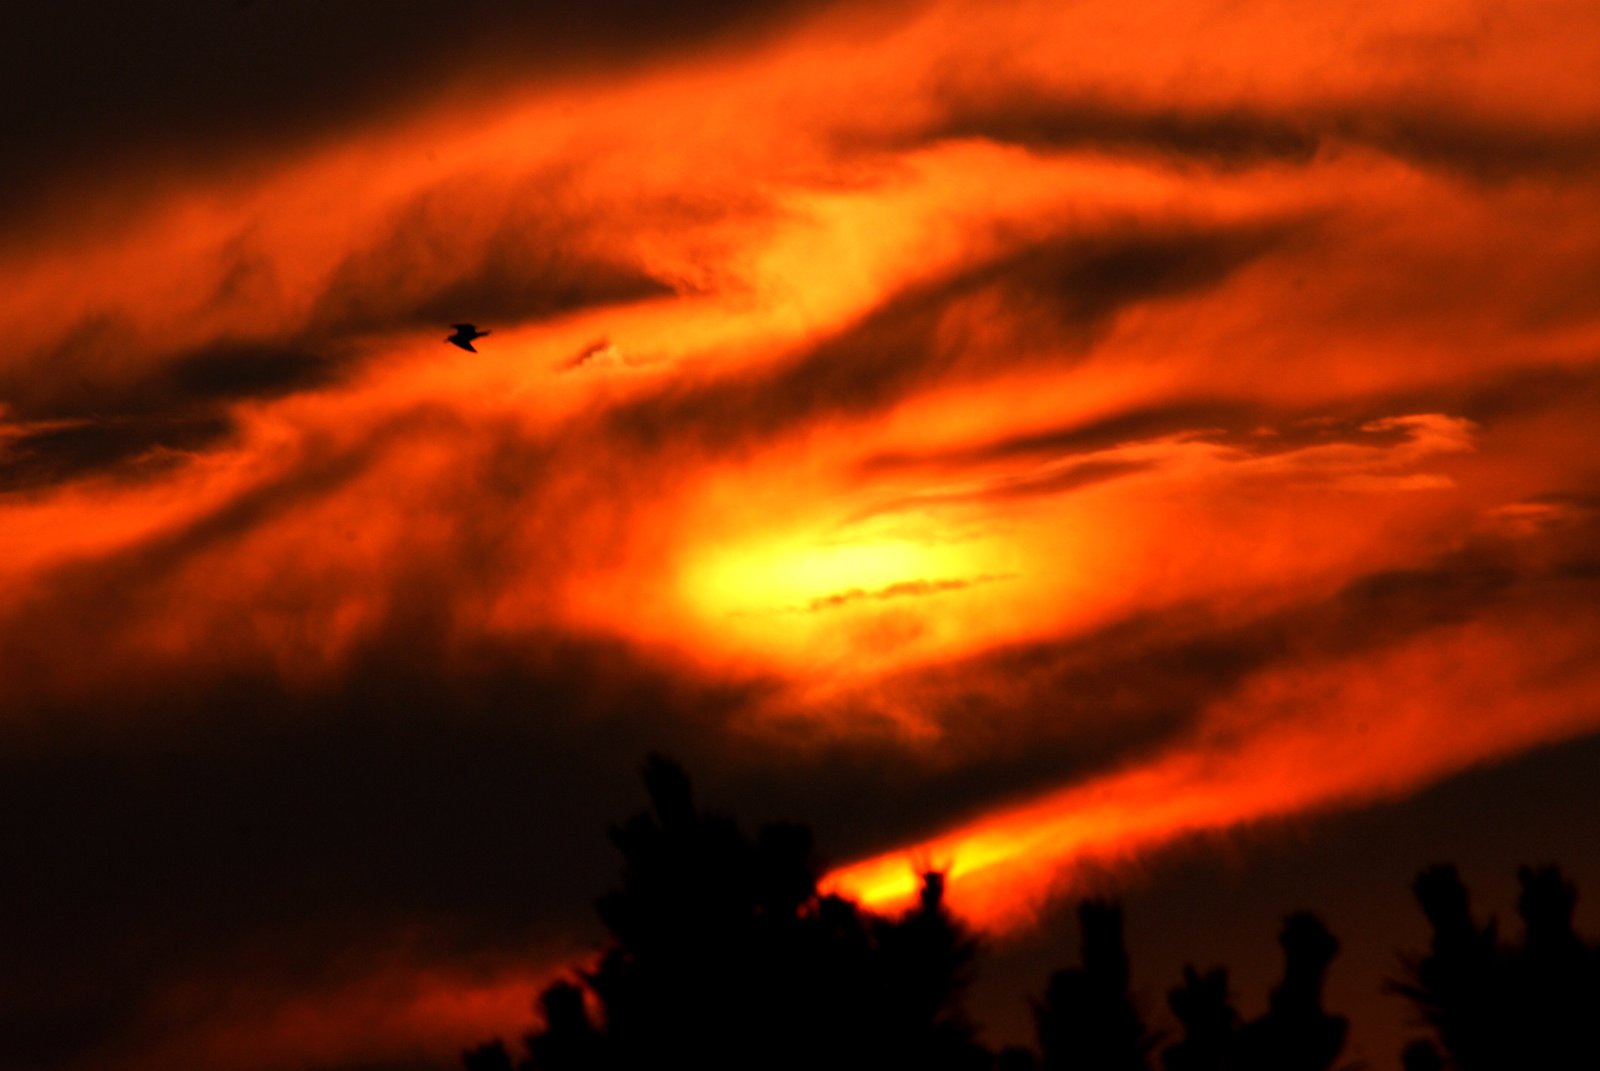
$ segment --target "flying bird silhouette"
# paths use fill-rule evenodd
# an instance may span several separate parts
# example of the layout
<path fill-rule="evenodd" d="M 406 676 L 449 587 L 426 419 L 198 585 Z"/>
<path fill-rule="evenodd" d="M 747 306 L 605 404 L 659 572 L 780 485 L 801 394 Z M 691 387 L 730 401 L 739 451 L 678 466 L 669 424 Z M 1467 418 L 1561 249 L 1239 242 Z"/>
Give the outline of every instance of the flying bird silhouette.
<path fill-rule="evenodd" d="M 491 333 L 490 331 L 479 331 L 472 323 L 460 323 L 451 325 L 456 331 L 444 340 L 470 352 L 477 352 L 471 342 L 475 339 L 483 337 Z"/>

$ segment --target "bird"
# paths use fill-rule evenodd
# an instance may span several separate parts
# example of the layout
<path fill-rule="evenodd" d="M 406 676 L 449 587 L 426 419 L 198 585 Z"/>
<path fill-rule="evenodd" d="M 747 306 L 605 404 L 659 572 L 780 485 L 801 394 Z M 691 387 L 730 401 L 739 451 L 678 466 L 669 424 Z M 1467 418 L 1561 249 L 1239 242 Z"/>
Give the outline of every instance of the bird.
<path fill-rule="evenodd" d="M 472 323 L 458 323 L 450 325 L 455 329 L 453 334 L 443 340 L 470 352 L 477 352 L 472 343 L 474 339 L 483 337 L 491 333 L 490 331 L 479 331 Z"/>

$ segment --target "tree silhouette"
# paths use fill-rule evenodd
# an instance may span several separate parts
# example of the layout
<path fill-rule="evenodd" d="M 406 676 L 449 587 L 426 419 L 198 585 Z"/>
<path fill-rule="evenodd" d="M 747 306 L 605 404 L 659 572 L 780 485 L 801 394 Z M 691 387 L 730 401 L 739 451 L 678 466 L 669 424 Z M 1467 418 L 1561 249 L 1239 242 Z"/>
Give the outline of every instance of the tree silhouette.
<path fill-rule="evenodd" d="M 1328 1071 L 1344 1048 L 1349 1023 L 1344 1017 L 1330 1015 L 1323 1009 L 1322 998 L 1327 971 L 1338 951 L 1339 943 L 1316 916 L 1306 911 L 1287 916 L 1279 939 L 1286 957 L 1284 980 L 1270 993 L 1268 1013 L 1241 1029 L 1235 1066 L 1241 1071 Z"/>
<path fill-rule="evenodd" d="M 1411 1000 L 1458 1071 L 1506 1067 L 1510 1054 L 1500 1020 L 1507 1001 L 1494 920 L 1481 927 L 1473 918 L 1468 892 L 1453 866 L 1439 865 L 1425 869 L 1413 883 L 1413 892 L 1434 931 L 1429 954 L 1404 961 L 1410 981 L 1393 983 L 1390 988 Z"/>
<path fill-rule="evenodd" d="M 503 1041 L 495 1040 L 466 1051 L 463 1055 L 464 1071 L 512 1071 L 513 1065 L 512 1058 Z"/>
<path fill-rule="evenodd" d="M 1132 991 L 1121 907 L 1109 899 L 1080 902 L 1081 964 L 1054 972 L 1033 1008 L 1039 1050 L 1012 1046 L 995 1055 L 982 1045 L 962 1008 L 978 946 L 946 908 L 944 875 L 924 873 L 918 903 L 899 917 L 880 916 L 847 899 L 820 893 L 811 833 L 797 824 L 770 824 L 751 838 L 729 818 L 700 810 L 681 767 L 653 756 L 643 770 L 651 807 L 610 832 L 623 860 L 620 885 L 595 903 L 611 940 L 593 967 L 547 988 L 540 998 L 540 1026 L 525 1037 L 519 1055 L 497 1039 L 462 1053 L 465 1071 L 620 1071 L 681 1066 L 701 1071 L 867 1071 L 1150 1071 L 1160 1037 L 1147 1027 Z M 1405 977 L 1387 987 L 1411 1001 L 1432 1037 L 1412 1040 L 1400 1055 L 1404 1071 L 1507 1071 L 1511 1069 L 1600 1068 L 1600 949 L 1574 930 L 1575 888 L 1555 867 L 1521 868 L 1519 943 L 1503 944 L 1493 919 L 1479 924 L 1455 868 L 1440 865 L 1422 871 L 1412 889 L 1433 930 L 1427 953 L 1402 957 Z M 1340 944 L 1315 915 L 1303 911 L 1286 917 L 1280 935 L 1286 967 L 1263 1016 L 1243 1024 L 1231 1001 L 1226 970 L 1184 967 L 1182 983 L 1167 996 L 1182 1033 L 1159 1053 L 1162 1071 L 1330 1071 L 1345 1047 L 1348 1022 L 1323 1008 L 1324 983 Z"/>
<path fill-rule="evenodd" d="M 1402 1053 L 1402 1063 L 1403 1071 L 1444 1071 L 1444 1059 L 1438 1049 L 1431 1041 L 1424 1039 L 1416 1039 L 1407 1044 Z"/>
<path fill-rule="evenodd" d="M 1600 948 L 1588 945 L 1575 931 L 1573 917 L 1577 896 L 1575 887 L 1553 866 L 1519 869 L 1521 892 L 1516 906 L 1523 925 L 1522 946 L 1512 954 L 1512 988 L 1517 997 L 1518 1026 L 1529 1066 L 1600 1067 L 1600 1040 L 1595 1035 L 1596 1013 L 1600 1011 Z"/>
<path fill-rule="evenodd" d="M 702 812 L 695 804 L 686 774 L 669 760 L 652 756 L 644 771 L 652 807 L 611 832 L 624 860 L 621 885 L 596 903 L 613 942 L 579 983 L 559 982 L 542 995 L 543 1026 L 525 1039 L 526 1057 L 515 1063 L 502 1043 L 488 1043 L 463 1055 L 468 1071 L 583 1071 L 673 1066 L 701 1069 L 924 1068 L 934 1071 L 987 1071 L 992 1062 L 960 1008 L 977 946 L 944 908 L 942 876 L 925 874 L 919 903 L 901 918 L 881 918 L 842 898 L 819 895 L 811 835 L 800 826 L 770 825 L 751 840 L 730 819 Z M 599 1007 L 599 1023 L 590 1020 L 586 1000 Z"/>
<path fill-rule="evenodd" d="M 1519 944 L 1502 944 L 1493 918 L 1480 926 L 1472 916 L 1468 891 L 1453 867 L 1441 864 L 1422 871 L 1412 888 L 1434 932 L 1427 955 L 1402 957 L 1407 979 L 1389 983 L 1392 990 L 1410 999 L 1435 1040 L 1414 1042 L 1404 1055 L 1407 1070 L 1447 1067 L 1455 1071 L 1497 1071 L 1502 1068 L 1600 1067 L 1600 1040 L 1594 1032 L 1595 1015 L 1600 1012 L 1600 949 L 1582 940 L 1573 927 L 1576 890 L 1554 866 L 1521 869 L 1517 908 L 1523 927 Z"/>
<path fill-rule="evenodd" d="M 1344 1047 L 1348 1025 L 1343 1017 L 1329 1015 L 1322 1007 L 1322 993 L 1326 975 L 1339 944 L 1315 915 L 1301 911 L 1286 918 L 1279 938 L 1286 957 L 1283 981 L 1271 992 L 1268 1011 L 1261 1017 L 1243 1025 L 1230 1000 L 1227 971 L 1219 967 L 1201 975 L 1191 964 L 1184 967 L 1184 983 L 1169 993 L 1168 1004 L 1184 1029 L 1181 1037 L 1162 1052 L 1163 1071 L 1328 1071 Z"/>
<path fill-rule="evenodd" d="M 1123 918 L 1120 906 L 1107 900 L 1084 900 L 1079 907 L 1083 966 L 1060 970 L 1051 977 L 1043 1001 L 1035 1005 L 1035 1018 L 1044 1071 L 1145 1071 L 1149 1056 L 1157 1039 L 1146 1027 L 1130 991 L 1130 967 L 1123 937 Z"/>
<path fill-rule="evenodd" d="M 1165 1071 L 1226 1071 L 1231 1067 L 1239 1016 L 1230 1003 L 1227 971 L 1218 967 L 1201 976 L 1191 964 L 1184 967 L 1184 984 L 1170 992 L 1168 998 L 1169 1006 L 1183 1028 L 1182 1037 L 1162 1051 L 1162 1060 Z"/>

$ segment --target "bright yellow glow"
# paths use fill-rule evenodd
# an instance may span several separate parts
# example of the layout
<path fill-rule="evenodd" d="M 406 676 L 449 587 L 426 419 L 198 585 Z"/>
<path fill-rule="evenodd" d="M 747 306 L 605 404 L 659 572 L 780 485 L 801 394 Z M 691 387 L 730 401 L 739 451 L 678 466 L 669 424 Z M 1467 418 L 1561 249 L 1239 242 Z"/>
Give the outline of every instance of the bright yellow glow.
<path fill-rule="evenodd" d="M 1017 576 L 1007 547 L 990 539 L 923 540 L 904 526 L 892 536 L 870 524 L 855 529 L 856 540 L 843 539 L 852 529 L 813 523 L 778 536 L 741 532 L 739 537 L 697 544 L 677 572 L 681 605 L 710 649 L 756 659 L 769 666 L 792 671 L 827 664 L 850 678 L 922 660 L 974 640 L 973 628 L 991 615 L 978 610 L 1004 598 Z"/>
<path fill-rule="evenodd" d="M 715 615 L 803 612 L 824 608 L 828 599 L 844 601 L 891 593 L 895 585 L 925 580 L 939 571 L 938 555 L 906 541 L 831 546 L 784 542 L 715 553 L 691 568 L 685 582 L 694 599 Z"/>

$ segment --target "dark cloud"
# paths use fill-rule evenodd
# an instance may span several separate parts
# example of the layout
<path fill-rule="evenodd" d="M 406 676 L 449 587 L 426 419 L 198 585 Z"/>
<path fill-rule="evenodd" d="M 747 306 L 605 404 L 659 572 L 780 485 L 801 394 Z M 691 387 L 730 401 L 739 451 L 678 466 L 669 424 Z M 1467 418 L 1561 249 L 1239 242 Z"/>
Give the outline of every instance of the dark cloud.
<path fill-rule="evenodd" d="M 334 363 L 330 358 L 303 349 L 262 345 L 228 345 L 224 343 L 181 356 L 165 366 L 157 381 L 157 386 L 166 386 L 178 400 L 232 400 L 273 398 L 324 385 L 332 379 L 335 371 Z"/>
<path fill-rule="evenodd" d="M 163 471 L 195 451 L 229 434 L 232 422 L 216 414 L 191 417 L 71 421 L 28 430 L 0 444 L 0 493 L 39 490 L 78 478 L 115 471 L 121 475 L 145 477 Z"/>
<path fill-rule="evenodd" d="M 358 478 L 388 447 L 418 433 L 453 426 L 450 418 L 425 409 L 394 418 L 348 446 L 312 445 L 287 471 L 249 486 L 193 518 L 99 558 L 69 562 L 40 578 L 0 635 L 0 658 L 15 664 L 32 664 L 39 669 L 28 682 L 14 682 L 24 693 L 35 686 L 44 695 L 62 680 L 106 683 L 100 673 L 122 674 L 130 683 L 145 667 L 119 664 L 118 640 L 137 636 L 140 621 L 163 619 L 171 594 L 169 584 L 186 567 L 209 554 L 228 549 L 298 509 L 312 505 Z M 91 648 L 97 655 L 87 666 L 73 666 L 60 652 Z"/>
<path fill-rule="evenodd" d="M 920 137 L 934 139 L 977 137 L 1047 150 L 1079 149 L 1186 159 L 1216 167 L 1239 167 L 1273 162 L 1308 163 L 1318 152 L 1324 135 L 1312 125 L 1242 107 L 1214 110 L 1169 107 L 1142 109 L 1094 99 L 1061 100 L 1038 94 L 1021 93 L 995 101 L 953 99 Z"/>
<path fill-rule="evenodd" d="M 238 401 L 274 398 L 326 385 L 342 371 L 335 361 L 310 349 L 292 345 L 220 342 L 120 369 L 114 356 L 120 346 L 134 344 L 114 326 L 91 322 L 36 362 L 50 372 L 45 376 L 29 376 L 26 369 L 0 384 L 10 398 L 15 434 L 0 440 L 0 491 L 34 490 L 82 477 L 106 475 L 135 478 L 155 474 L 189 454 L 224 440 L 235 428 L 228 408 Z"/>
<path fill-rule="evenodd" d="M 1600 169 L 1600 127 L 1592 124 L 1561 126 L 1497 122 L 1442 110 L 1385 112 L 1378 108 L 1370 112 L 1354 111 L 1332 117 L 1328 124 L 1332 135 L 1415 163 L 1483 182 L 1507 181 L 1521 176 L 1582 177 Z"/>
<path fill-rule="evenodd" d="M 675 387 L 606 415 L 607 430 L 648 447 L 688 442 L 713 447 L 739 445 L 821 420 L 861 418 L 934 384 L 974 380 L 1022 363 L 1073 359 L 1090 347 L 1118 311 L 1142 303 L 1204 292 L 1303 233 L 1306 223 L 1277 222 L 1216 229 L 1076 235 L 1047 239 L 891 297 L 870 314 L 772 370 Z M 1004 344 L 996 344 L 995 329 L 1009 322 L 1012 332 Z"/>
<path fill-rule="evenodd" d="M 1019 802 L 1151 752 L 1192 724 L 1201 706 L 1282 651 L 1239 642 L 1249 637 L 1198 609 L 1180 607 L 1116 622 L 1087 635 L 1010 645 L 899 674 L 833 700 L 826 724 L 851 726 L 845 741 L 809 740 L 810 717 L 775 724 L 774 730 L 821 771 L 815 783 L 790 779 L 784 770 L 734 770 L 737 796 L 769 800 L 772 811 L 802 815 L 820 831 L 819 842 L 838 863 L 922 839 L 1006 804 Z M 935 732 L 908 741 L 889 723 L 880 738 L 867 731 L 883 714 L 884 697 L 926 719 Z"/>
<path fill-rule="evenodd" d="M 1531 365 L 1526 367 L 1434 388 L 1425 395 L 1420 392 L 1412 397 L 1419 402 L 1425 397 L 1433 399 L 1436 406 L 1441 403 L 1479 423 L 1490 424 L 1541 411 L 1554 411 L 1568 405 L 1600 401 L 1600 365 L 1579 366 L 1565 365 Z"/>
<path fill-rule="evenodd" d="M 1519 607 L 1549 607 L 1552 599 L 1577 606 L 1600 593 L 1600 562 L 1583 535 L 1596 529 L 1591 518 L 1565 537 L 1565 550 L 1531 567 L 1516 547 L 1489 536 L 1426 565 L 1362 576 L 1330 596 L 1300 601 L 1261 616 L 1237 619 L 1220 616 L 1208 606 L 1183 604 L 1138 613 L 1079 636 L 1010 645 L 900 674 L 838 701 L 841 720 L 868 724 L 884 694 L 929 720 L 938 731 L 920 744 L 889 746 L 875 752 L 856 741 L 829 753 L 825 793 L 795 796 L 784 805 L 819 825 L 826 847 L 848 858 L 873 854 L 886 845 L 914 842 L 1008 803 L 1019 803 L 1104 770 L 1126 767 L 1187 735 L 1207 705 L 1227 696 L 1249 676 L 1279 667 L 1314 665 L 1382 652 L 1431 630 L 1475 620 L 1494 620 Z M 779 779 L 767 791 L 794 791 Z M 804 719 L 793 728 L 805 739 Z"/>
<path fill-rule="evenodd" d="M 471 321 L 504 327 L 601 305 L 671 297 L 677 289 L 642 269 L 605 253 L 597 231 L 616 222 L 594 207 L 575 213 L 562 206 L 571 183 L 560 176 L 542 175 L 516 182 L 509 191 L 481 177 L 435 187 L 407 202 L 386 220 L 377 239 L 349 254 L 335 267 L 304 322 L 288 324 L 262 338 L 218 338 L 186 350 L 166 351 L 125 316 L 86 314 L 48 346 L 21 355 L 0 378 L 0 399 L 15 424 L 0 457 L 0 490 L 34 489 L 95 473 L 149 474 L 184 454 L 217 442 L 233 430 L 229 407 L 239 401 L 271 399 L 333 384 L 353 370 L 357 352 L 346 340 L 354 335 Z M 275 269 L 250 251 L 245 232 L 225 248 L 218 282 L 204 307 L 224 318 L 244 310 L 278 288 Z M 710 216 L 667 204 L 654 207 L 683 216 L 687 226 L 705 223 Z M 760 211 L 759 205 L 745 204 L 729 211 Z"/>
<path fill-rule="evenodd" d="M 608 338 L 602 338 L 587 345 L 575 355 L 557 365 L 557 370 L 561 372 L 572 372 L 592 362 L 617 357 L 621 353 Z"/>
<path fill-rule="evenodd" d="M 815 613 L 834 609 L 859 602 L 930 596 L 970 588 L 976 585 L 994 582 L 1012 578 L 986 575 L 968 578 L 923 579 L 899 582 L 876 589 L 853 588 L 812 599 L 803 607 L 796 608 L 797 612 Z"/>
<path fill-rule="evenodd" d="M 569 211 L 562 206 L 568 183 L 560 176 L 542 174 L 521 182 L 512 191 L 484 190 L 482 178 L 435 188 L 409 202 L 385 222 L 376 241 L 347 255 L 334 271 L 309 319 L 318 332 L 369 331 L 468 321 L 506 325 L 536 320 L 594 306 L 670 296 L 676 291 L 667 282 L 602 250 L 596 232 L 608 225 L 602 210 Z M 485 214 L 486 196 L 503 207 Z"/>
<path fill-rule="evenodd" d="M 0 136 L 14 151 L 0 180 L 0 232 L 12 231 L 40 214 L 40 202 L 78 206 L 126 194 L 167 174 L 196 175 L 267 160 L 287 143 L 329 136 L 351 125 L 424 103 L 450 88 L 488 91 L 569 74 L 584 68 L 616 68 L 699 45 L 740 41 L 786 24 L 823 0 L 699 0 L 663 5 L 634 0 L 550 0 L 538 3 L 472 0 L 447 5 L 428 0 L 357 0 L 333 5 L 290 0 L 243 5 L 225 0 L 156 0 L 135 10 L 79 0 L 36 6 L 10 28 L 0 76 Z"/>
<path fill-rule="evenodd" d="M 1251 457 L 1265 457 L 1324 446 L 1348 445 L 1379 449 L 1396 447 L 1416 437 L 1416 428 L 1395 417 L 1432 411 L 1457 416 L 1491 430 L 1501 423 L 1600 398 L 1600 370 L 1585 367 L 1497 368 L 1453 383 L 1399 391 L 1390 390 L 1296 407 L 1269 407 L 1249 399 L 1195 398 L 1130 408 L 1107 416 L 951 448 L 883 452 L 865 456 L 856 468 L 867 479 L 904 474 L 979 477 L 999 466 L 1008 474 L 988 477 L 969 491 L 888 500 L 871 508 L 874 513 L 915 505 L 1007 496 L 1056 493 L 1149 468 L 1148 463 L 1096 457 L 1106 451 L 1164 439 L 1182 439 L 1222 445 Z"/>
<path fill-rule="evenodd" d="M 132 327 L 112 317 L 87 318 L 55 345 L 37 354 L 0 378 L 0 397 L 5 397 L 10 415 L 21 420 L 168 419 L 189 415 L 193 409 L 248 399 L 270 399 L 329 384 L 343 370 L 332 355 L 333 345 L 299 341 L 238 341 L 222 338 L 180 351 L 153 351 Z"/>
<path fill-rule="evenodd" d="M 907 509 L 1059 494 L 1157 468 L 1158 460 L 1101 456 L 1106 451 L 1164 439 L 1216 444 L 1255 458 L 1338 444 L 1378 449 L 1396 447 L 1414 438 L 1417 430 L 1404 422 L 1390 419 L 1402 401 L 1420 405 L 1421 399 L 1398 399 L 1391 396 L 1346 406 L 1337 416 L 1315 415 L 1308 409 L 1273 412 L 1255 403 L 1200 400 L 1140 407 L 1105 417 L 949 449 L 886 452 L 865 457 L 857 468 L 866 478 L 907 473 L 970 481 L 960 488 L 896 496 L 872 505 L 854 519 Z M 997 475 L 995 466 L 1008 466 Z M 1326 415 L 1327 406 L 1314 411 Z"/>
<path fill-rule="evenodd" d="M 1055 428 L 1002 437 L 976 445 L 934 451 L 878 453 L 863 459 L 859 471 L 868 476 L 906 471 L 938 471 L 1007 462 L 1053 459 L 1078 454 L 1087 454 L 1129 444 L 1203 430 L 1259 426 L 1264 410 L 1250 403 L 1199 399 L 1133 408 L 1090 421 L 1074 423 Z"/>
<path fill-rule="evenodd" d="M 713 731 L 740 690 L 697 685 L 612 644 L 572 637 L 523 636 L 515 648 L 473 650 L 469 669 L 415 632 L 370 650 L 333 689 L 312 694 L 290 691 L 271 677 L 238 678 L 200 686 L 178 674 L 166 687 L 102 697 L 98 709 L 70 715 L 143 726 L 115 753 L 61 727 L 32 742 L 13 739 L 6 749 L 0 796 L 12 817 L 0 832 L 7 858 L 29 862 L 0 872 L 0 927 L 8 954 L 0 970 L 0 1064 L 43 1068 L 70 1064 L 139 1012 L 144 998 L 177 981 L 241 981 L 303 993 L 362 953 L 374 955 L 404 937 L 426 955 L 515 958 L 539 942 L 592 931 L 587 902 L 609 882 L 613 864 L 603 829 L 636 807 L 633 768 L 650 747 L 667 746 L 707 766 L 697 733 Z M 448 680 L 436 668 L 449 661 L 458 669 Z"/>
<path fill-rule="evenodd" d="M 1280 163 L 1300 166 L 1343 145 L 1364 146 L 1419 165 L 1453 173 L 1477 181 L 1503 181 L 1523 175 L 1584 175 L 1600 167 L 1600 127 L 1591 124 L 1545 125 L 1513 124 L 1450 107 L 1420 108 L 1410 101 L 1374 100 L 1353 105 L 1317 104 L 1290 111 L 1248 104 L 1223 107 L 1130 105 L 1089 96 L 1059 97 L 1034 89 L 1008 93 L 948 94 L 935 119 L 914 133 L 915 139 L 982 138 L 1048 151 L 1081 150 L 1150 157 L 1226 169 Z"/>
<path fill-rule="evenodd" d="M 895 497 L 875 504 L 850 519 L 857 520 L 899 511 L 1061 494 L 1152 469 L 1156 462 L 1141 460 L 1093 459 L 1080 462 L 1054 466 L 1045 471 L 1015 473 L 983 479 L 974 486 L 954 491 L 933 491 Z"/>

